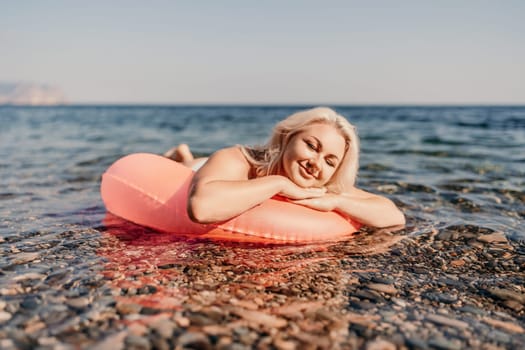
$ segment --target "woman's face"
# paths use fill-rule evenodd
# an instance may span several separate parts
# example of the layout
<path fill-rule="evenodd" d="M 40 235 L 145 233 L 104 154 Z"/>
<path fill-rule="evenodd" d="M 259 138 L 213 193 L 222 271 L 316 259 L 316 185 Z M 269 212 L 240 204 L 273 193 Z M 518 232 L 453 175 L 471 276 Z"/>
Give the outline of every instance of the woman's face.
<path fill-rule="evenodd" d="M 337 169 L 345 154 L 345 139 L 337 129 L 330 124 L 320 123 L 314 123 L 303 129 L 291 138 L 283 153 L 282 164 L 285 177 L 286 176 L 297 185 L 303 187 L 323 187 L 331 178 Z"/>

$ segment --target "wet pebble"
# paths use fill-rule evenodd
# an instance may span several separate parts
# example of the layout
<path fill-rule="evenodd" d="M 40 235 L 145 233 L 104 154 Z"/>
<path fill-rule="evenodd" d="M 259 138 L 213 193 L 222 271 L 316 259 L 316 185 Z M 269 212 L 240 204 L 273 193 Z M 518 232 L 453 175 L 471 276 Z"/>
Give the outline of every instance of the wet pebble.
<path fill-rule="evenodd" d="M 160 319 L 151 324 L 151 329 L 155 331 L 157 334 L 166 339 L 167 339 L 171 338 L 176 328 L 176 324 L 173 322 L 164 318 L 160 318 Z"/>
<path fill-rule="evenodd" d="M 376 304 L 367 301 L 363 301 L 359 300 L 360 301 L 351 301 L 350 303 L 352 307 L 363 310 L 371 310 L 376 308 Z"/>
<path fill-rule="evenodd" d="M 285 319 L 265 313 L 257 311 L 238 308 L 232 308 L 231 312 L 251 323 L 258 324 L 270 328 L 281 328 L 286 326 L 287 322 Z"/>
<path fill-rule="evenodd" d="M 449 294 L 443 293 L 429 292 L 424 294 L 425 298 L 429 299 L 429 300 L 447 304 L 451 304 L 456 302 L 458 300 L 457 296 L 456 296 Z"/>
<path fill-rule="evenodd" d="M 459 341 L 455 340 L 451 340 L 440 337 L 436 338 L 433 338 L 428 341 L 428 345 L 429 347 L 441 350 L 461 350 L 462 348 L 461 344 Z"/>
<path fill-rule="evenodd" d="M 486 311 L 471 305 L 464 305 L 458 309 L 459 311 L 473 314 L 480 315 L 486 315 L 487 313 Z"/>
<path fill-rule="evenodd" d="M 497 298 L 504 300 L 513 300 L 520 303 L 521 304 L 525 304 L 525 294 L 509 289 L 501 288 L 488 288 L 487 291 L 488 293 Z"/>
<path fill-rule="evenodd" d="M 488 317 L 483 317 L 483 321 L 493 326 L 504 330 L 510 332 L 522 334 L 525 333 L 525 329 L 521 326 L 515 321 L 510 322 L 493 319 Z"/>
<path fill-rule="evenodd" d="M 41 273 L 32 272 L 28 272 L 30 273 L 27 273 L 15 276 L 12 280 L 16 282 L 22 281 L 33 280 L 40 280 L 46 278 L 46 275 Z"/>
<path fill-rule="evenodd" d="M 368 288 L 382 293 L 389 294 L 397 294 L 397 290 L 394 286 L 390 284 L 374 283 L 370 283 L 366 285 Z"/>
<path fill-rule="evenodd" d="M 394 283 L 395 281 L 395 279 L 391 277 L 387 276 L 373 276 L 371 279 L 372 282 L 379 284 L 390 285 Z"/>
<path fill-rule="evenodd" d="M 138 304 L 133 303 L 121 302 L 117 302 L 116 307 L 117 312 L 122 315 L 137 314 L 141 312 L 142 308 L 142 306 Z"/>
<path fill-rule="evenodd" d="M 366 350 L 396 350 L 396 345 L 386 340 L 381 339 L 377 339 L 366 344 Z"/>
<path fill-rule="evenodd" d="M 144 337 L 133 335 L 128 335 L 124 340 L 125 345 L 126 349 L 141 350 L 147 350 L 151 349 L 151 345 L 148 339 Z"/>
<path fill-rule="evenodd" d="M 30 297 L 23 298 L 25 299 L 21 302 L 20 306 L 25 309 L 32 310 L 36 310 L 41 303 L 41 301 L 38 297 L 30 296 Z"/>
<path fill-rule="evenodd" d="M 81 297 L 77 298 L 72 298 L 67 300 L 66 303 L 69 306 L 74 309 L 78 310 L 82 310 L 86 308 L 86 307 L 90 305 L 90 302 L 88 298 L 86 297 Z"/>
<path fill-rule="evenodd" d="M 352 292 L 352 295 L 361 299 L 367 299 L 371 301 L 379 302 L 384 300 L 384 297 L 380 294 L 372 290 L 358 290 L 354 292 Z"/>
<path fill-rule="evenodd" d="M 16 265 L 25 264 L 33 261 L 40 257 L 40 253 L 36 252 L 28 252 L 24 253 L 19 253 L 11 257 L 11 264 Z"/>
<path fill-rule="evenodd" d="M 478 241 L 486 243 L 507 243 L 508 241 L 504 234 L 501 232 L 495 232 L 491 234 L 482 235 L 477 238 Z"/>
<path fill-rule="evenodd" d="M 431 314 L 426 316 L 426 320 L 427 320 L 436 324 L 441 325 L 452 327 L 460 329 L 465 329 L 469 327 L 468 323 L 459 320 L 444 316 L 435 314 Z"/>
<path fill-rule="evenodd" d="M 176 345 L 185 348 L 201 349 L 203 350 L 212 349 L 211 344 L 208 338 L 205 334 L 197 332 L 187 332 L 178 337 L 176 341 Z"/>
<path fill-rule="evenodd" d="M 2 324 L 8 321 L 12 318 L 12 314 L 11 314 L 8 312 L 4 311 L 0 311 L 0 324 Z"/>

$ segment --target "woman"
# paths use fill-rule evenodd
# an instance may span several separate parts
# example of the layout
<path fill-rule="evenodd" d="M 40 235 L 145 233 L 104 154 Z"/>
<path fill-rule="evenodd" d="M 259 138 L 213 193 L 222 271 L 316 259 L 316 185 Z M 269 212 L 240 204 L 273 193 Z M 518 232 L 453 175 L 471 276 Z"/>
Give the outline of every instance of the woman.
<path fill-rule="evenodd" d="M 355 128 L 346 119 L 329 108 L 319 107 L 293 114 L 275 126 L 272 136 L 266 146 L 253 148 L 238 146 L 223 149 L 216 152 L 208 159 L 194 159 L 187 145 L 181 145 L 168 151 L 165 155 L 190 167 L 202 165 L 193 178 L 188 201 L 188 214 L 193 221 L 200 223 L 211 223 L 227 220 L 276 195 L 287 197 L 292 202 L 323 211 L 336 211 L 365 225 L 375 227 L 386 227 L 405 224 L 404 216 L 394 203 L 387 198 L 358 189 L 354 186 L 358 168 L 359 144 Z"/>

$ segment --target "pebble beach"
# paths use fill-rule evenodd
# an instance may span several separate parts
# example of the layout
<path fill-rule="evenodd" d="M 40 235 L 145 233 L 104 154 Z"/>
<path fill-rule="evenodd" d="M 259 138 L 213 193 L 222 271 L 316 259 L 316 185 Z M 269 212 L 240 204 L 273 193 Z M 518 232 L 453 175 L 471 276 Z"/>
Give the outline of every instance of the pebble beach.
<path fill-rule="evenodd" d="M 392 198 L 409 219 L 405 228 L 376 230 L 365 228 L 346 241 L 312 244 L 263 244 L 209 240 L 163 234 L 130 223 L 106 213 L 97 191 L 103 170 L 122 155 L 138 151 L 163 152 L 176 140 L 188 143 L 204 156 L 229 143 L 248 143 L 249 139 L 263 140 L 273 123 L 298 107 L 173 107 L 69 107 L 41 108 L 1 107 L 0 164 L 3 176 L 0 191 L 0 349 L 256 349 L 516 349 L 525 348 L 525 207 L 523 155 L 525 120 L 525 108 L 487 108 L 346 107 L 338 109 L 359 127 L 363 150 L 360 184 L 366 189 Z M 399 137 L 409 124 L 411 132 Z"/>

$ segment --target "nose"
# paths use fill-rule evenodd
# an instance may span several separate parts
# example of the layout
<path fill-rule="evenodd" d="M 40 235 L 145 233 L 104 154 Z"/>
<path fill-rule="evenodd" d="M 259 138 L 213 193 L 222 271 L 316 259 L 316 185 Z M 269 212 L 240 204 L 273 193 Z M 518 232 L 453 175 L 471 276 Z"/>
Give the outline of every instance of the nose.
<path fill-rule="evenodd" d="M 320 165 L 320 157 L 313 157 L 309 159 L 307 163 L 308 167 L 312 173 L 317 175 L 321 168 Z"/>

